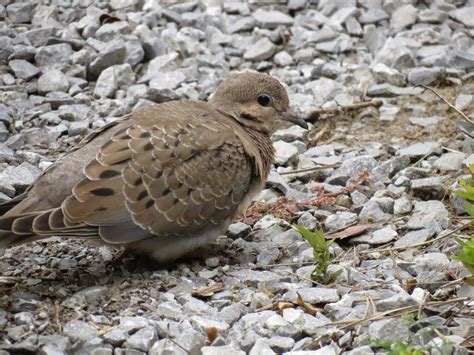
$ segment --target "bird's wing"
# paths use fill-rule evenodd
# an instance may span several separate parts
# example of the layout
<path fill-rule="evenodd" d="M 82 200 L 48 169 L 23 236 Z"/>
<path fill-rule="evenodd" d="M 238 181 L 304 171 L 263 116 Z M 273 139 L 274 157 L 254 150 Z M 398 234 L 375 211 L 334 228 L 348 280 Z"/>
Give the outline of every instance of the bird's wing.
<path fill-rule="evenodd" d="M 84 169 L 84 178 L 73 188 L 72 193 L 63 203 L 61 212 L 48 216 L 47 224 L 71 233 L 76 229 L 90 230 L 90 226 L 98 226 L 100 237 L 111 243 L 125 243 L 137 241 L 148 237 L 152 234 L 160 236 L 187 235 L 201 230 L 210 224 L 216 225 L 221 224 L 233 217 L 249 185 L 252 174 L 252 163 L 245 152 L 243 146 L 230 125 L 206 104 L 194 102 L 172 102 L 155 107 L 144 109 L 132 114 L 133 124 L 116 131 L 109 141 L 103 144 L 95 158 Z M 47 220 L 43 216 L 43 222 L 36 225 L 43 228 Z"/>

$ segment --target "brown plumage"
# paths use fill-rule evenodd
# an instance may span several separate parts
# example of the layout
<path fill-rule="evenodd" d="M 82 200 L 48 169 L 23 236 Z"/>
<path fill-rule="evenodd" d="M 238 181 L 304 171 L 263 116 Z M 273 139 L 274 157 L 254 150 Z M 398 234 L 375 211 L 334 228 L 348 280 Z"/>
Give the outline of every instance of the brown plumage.
<path fill-rule="evenodd" d="M 305 126 L 304 121 L 296 117 L 289 109 L 288 95 L 277 80 L 265 74 L 246 73 L 232 76 L 221 84 L 209 103 L 183 100 L 165 103 L 136 111 L 91 133 L 72 151 L 54 164 L 23 194 L 0 206 L 0 211 L 6 212 L 0 219 L 0 247 L 6 247 L 51 236 L 85 238 L 128 247 L 148 254 L 160 261 L 175 259 L 223 233 L 237 213 L 242 213 L 263 186 L 273 162 L 274 150 L 269 136 L 273 131 L 277 120 L 284 119 Z"/>

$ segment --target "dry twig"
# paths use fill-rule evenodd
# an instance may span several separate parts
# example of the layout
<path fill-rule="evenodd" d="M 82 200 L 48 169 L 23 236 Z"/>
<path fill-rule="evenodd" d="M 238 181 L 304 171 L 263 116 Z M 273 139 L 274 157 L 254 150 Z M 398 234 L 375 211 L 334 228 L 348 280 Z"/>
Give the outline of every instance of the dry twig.
<path fill-rule="evenodd" d="M 334 164 L 332 164 L 328 165 L 315 167 L 300 169 L 289 171 L 284 172 L 280 172 L 279 175 L 283 176 L 284 175 L 289 175 L 293 174 L 309 172 L 321 170 L 325 170 L 326 169 L 339 167 L 341 165 L 338 163 Z"/>
<path fill-rule="evenodd" d="M 452 104 L 440 94 L 433 88 L 430 87 L 425 85 L 418 85 L 432 92 L 442 100 L 451 108 L 454 110 L 460 115 L 468 122 L 472 124 L 474 124 L 474 121 L 469 118 L 465 113 Z"/>
<path fill-rule="evenodd" d="M 359 102 L 349 105 L 343 105 L 331 108 L 321 108 L 311 111 L 308 115 L 306 119 L 308 121 L 313 121 L 318 119 L 321 115 L 328 114 L 333 115 L 341 113 L 353 111 L 368 107 L 376 107 L 376 108 L 380 107 L 384 102 L 380 99 L 374 99 L 370 101 Z"/>
<path fill-rule="evenodd" d="M 365 254 L 375 252 L 380 252 L 391 251 L 402 250 L 430 244 L 447 237 L 465 228 L 470 226 L 470 223 L 466 223 L 458 227 L 453 230 L 441 235 L 436 238 L 427 241 L 400 247 L 390 247 L 379 249 L 373 249 L 365 250 L 358 252 L 361 254 Z"/>

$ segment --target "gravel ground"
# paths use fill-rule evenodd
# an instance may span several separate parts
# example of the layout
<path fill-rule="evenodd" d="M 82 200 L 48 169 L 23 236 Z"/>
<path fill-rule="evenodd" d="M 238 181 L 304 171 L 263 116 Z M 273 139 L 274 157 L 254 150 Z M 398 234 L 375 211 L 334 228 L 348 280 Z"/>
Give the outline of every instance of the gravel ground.
<path fill-rule="evenodd" d="M 270 73 L 287 85 L 293 107 L 302 113 L 379 98 L 383 106 L 316 117 L 309 132 L 295 126 L 284 127 L 272 136 L 277 152 L 276 166 L 257 204 L 212 245 L 173 265 L 158 266 L 140 257 L 83 242 L 53 238 L 0 252 L 0 354 L 205 354 L 386 354 L 376 342 L 411 344 L 431 354 L 466 354 L 474 349 L 474 289 L 461 282 L 467 271 L 450 256 L 459 251 L 452 235 L 469 236 L 462 201 L 448 192 L 466 173 L 466 165 L 474 163 L 473 128 L 435 94 L 417 85 L 429 85 L 472 118 L 474 110 L 474 1 L 455 0 L 409 1 L 395 0 L 290 0 L 234 2 L 219 0 L 186 1 L 120 0 L 101 1 L 55 0 L 20 1 L 0 0 L 0 201 L 7 201 L 24 190 L 39 174 L 90 131 L 137 108 L 179 98 L 206 100 L 221 80 L 235 71 L 254 70 Z M 341 272 L 334 284 L 320 285 L 310 280 L 314 261 L 310 245 L 291 227 L 294 222 L 311 229 L 322 226 L 328 236 L 343 231 L 330 248 L 335 261 L 329 270 Z M 358 224 L 358 235 L 349 232 Z"/>

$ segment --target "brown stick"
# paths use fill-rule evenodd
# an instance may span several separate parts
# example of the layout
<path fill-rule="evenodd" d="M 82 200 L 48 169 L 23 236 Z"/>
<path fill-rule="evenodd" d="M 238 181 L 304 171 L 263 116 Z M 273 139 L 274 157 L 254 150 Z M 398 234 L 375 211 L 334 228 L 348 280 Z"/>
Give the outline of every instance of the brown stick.
<path fill-rule="evenodd" d="M 337 164 L 332 164 L 324 166 L 322 166 L 307 168 L 300 169 L 289 171 L 284 172 L 280 172 L 279 175 L 288 175 L 301 173 L 305 172 L 309 172 L 327 169 L 337 167 L 341 166 L 340 165 L 339 163 L 335 163 Z"/>
<path fill-rule="evenodd" d="M 306 121 L 313 121 L 318 119 L 321 115 L 326 114 L 330 114 L 334 115 L 334 114 L 353 111 L 368 107 L 380 107 L 384 102 L 380 99 L 374 99 L 370 101 L 359 102 L 349 105 L 343 105 L 332 108 L 322 108 L 316 109 L 310 112 L 307 116 Z"/>
<path fill-rule="evenodd" d="M 442 100 L 451 108 L 454 110 L 460 115 L 468 122 L 472 124 L 474 124 L 474 121 L 469 118 L 465 113 L 452 104 L 434 89 L 428 86 L 424 85 L 419 85 L 417 86 L 421 86 L 426 89 L 432 92 Z"/>

